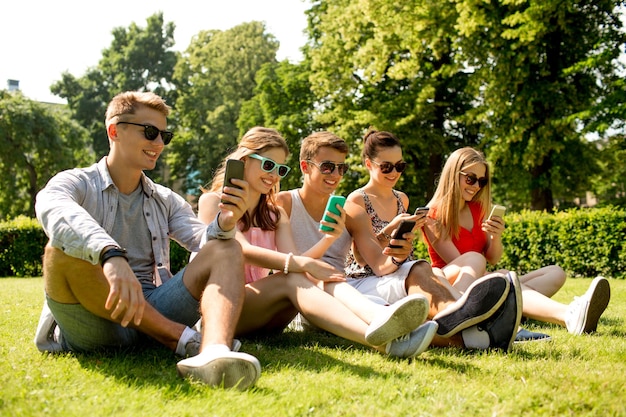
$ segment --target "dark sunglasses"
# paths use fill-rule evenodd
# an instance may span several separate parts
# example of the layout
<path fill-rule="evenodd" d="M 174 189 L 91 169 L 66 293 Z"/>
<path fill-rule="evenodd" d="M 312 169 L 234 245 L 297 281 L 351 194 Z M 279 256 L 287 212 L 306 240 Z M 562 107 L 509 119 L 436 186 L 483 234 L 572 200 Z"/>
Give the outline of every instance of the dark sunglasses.
<path fill-rule="evenodd" d="M 387 161 L 380 162 L 380 163 L 373 160 L 369 160 L 380 167 L 380 169 L 382 173 L 387 174 L 392 172 L 394 168 L 399 173 L 401 173 L 406 169 L 407 163 L 403 161 L 396 162 L 395 164 Z"/>
<path fill-rule="evenodd" d="M 488 181 L 488 178 L 484 177 L 479 178 L 474 174 L 470 173 L 466 173 L 461 171 L 459 173 L 464 176 L 465 176 L 466 180 L 466 184 L 470 185 L 474 185 L 477 181 L 479 186 L 481 188 L 487 185 Z"/>
<path fill-rule="evenodd" d="M 116 124 L 126 124 L 140 126 L 144 128 L 144 134 L 145 138 L 151 141 L 155 140 L 159 135 L 160 132 L 164 145 L 168 145 L 171 141 L 174 135 L 171 131 L 160 130 L 154 126 L 146 124 L 142 124 L 130 122 L 121 121 Z"/>
<path fill-rule="evenodd" d="M 261 161 L 261 169 L 265 172 L 271 173 L 275 169 L 277 169 L 277 174 L 283 179 L 289 172 L 291 168 L 286 165 L 277 163 L 271 159 L 260 156 L 256 154 L 250 154 L 249 157 Z"/>
<path fill-rule="evenodd" d="M 306 162 L 318 167 L 322 175 L 330 175 L 337 169 L 340 176 L 343 176 L 347 172 L 349 168 L 348 164 L 344 163 L 336 163 L 329 161 L 324 161 L 318 164 L 312 161 L 308 160 Z"/>

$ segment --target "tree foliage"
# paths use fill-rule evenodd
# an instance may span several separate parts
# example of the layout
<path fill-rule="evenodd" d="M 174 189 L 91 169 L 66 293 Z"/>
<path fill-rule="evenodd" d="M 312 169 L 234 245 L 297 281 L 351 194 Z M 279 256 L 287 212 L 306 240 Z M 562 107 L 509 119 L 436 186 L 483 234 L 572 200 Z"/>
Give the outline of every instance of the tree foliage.
<path fill-rule="evenodd" d="M 585 110 L 608 110 L 610 103 L 624 98 L 619 89 L 617 57 L 625 40 L 617 9 L 622 1 L 546 1 L 516 0 L 493 2 L 458 0 L 451 2 L 420 1 L 394 2 L 390 0 L 317 0 L 309 12 L 309 43 L 307 51 L 312 61 L 312 84 L 322 111 L 319 120 L 332 126 L 354 146 L 367 125 L 394 132 L 400 137 L 412 166 L 399 186 L 414 196 L 429 195 L 444 158 L 449 151 L 465 145 L 475 146 L 485 151 L 494 165 L 496 197 L 512 206 L 551 210 L 554 196 L 563 198 L 589 189 L 591 174 L 596 170 L 594 149 L 583 136 L 583 125 L 594 120 Z M 609 124 L 615 118 L 605 117 L 595 121 Z"/>
<path fill-rule="evenodd" d="M 167 158 L 172 171 L 172 178 L 182 180 L 186 191 L 194 193 L 198 193 L 198 187 L 210 181 L 214 171 L 229 149 L 236 145 L 239 137 L 237 122 L 242 104 L 252 98 L 256 83 L 255 77 L 257 72 L 264 64 L 276 62 L 276 52 L 279 44 L 274 37 L 265 31 L 265 24 L 258 22 L 243 23 L 226 31 L 202 31 L 194 37 L 190 45 L 180 59 L 176 67 L 173 80 L 178 94 L 176 109 L 178 123 L 177 138 L 172 142 Z"/>
<path fill-rule="evenodd" d="M 56 172 L 83 163 L 93 158 L 88 139 L 88 132 L 75 121 L 70 118 L 68 113 L 60 106 L 42 104 L 28 99 L 18 92 L 0 91 L 0 169 L 0 220 L 23 215 L 34 217 L 34 203 L 36 194 Z"/>
<path fill-rule="evenodd" d="M 62 79 L 51 87 L 52 92 L 66 100 L 74 118 L 90 131 L 94 150 L 98 159 L 108 153 L 109 146 L 103 123 L 106 107 L 113 96 L 121 92 L 130 90 L 145 91 L 152 91 L 164 97 L 168 103 L 174 104 L 175 98 L 171 83 L 174 67 L 177 61 L 177 54 L 173 51 L 175 26 L 172 22 L 165 24 L 162 13 L 157 13 L 147 18 L 147 25 L 144 29 L 133 22 L 128 28 L 118 27 L 112 30 L 113 39 L 109 48 L 104 49 L 98 65 L 87 70 L 86 74 L 78 78 L 67 72 L 62 74 Z"/>
<path fill-rule="evenodd" d="M 262 66 L 256 75 L 255 95 L 249 100 L 243 103 L 238 122 L 240 136 L 253 126 L 260 125 L 277 129 L 287 141 L 290 149 L 291 156 L 288 162 L 292 169 L 289 175 L 281 181 L 281 188 L 285 189 L 298 188 L 301 184 L 301 174 L 298 163 L 301 139 L 314 131 L 320 130 L 324 127 L 314 119 L 316 99 L 312 91 L 309 79 L 310 71 L 307 60 L 294 65 L 286 60 L 279 63 L 268 63 Z"/>

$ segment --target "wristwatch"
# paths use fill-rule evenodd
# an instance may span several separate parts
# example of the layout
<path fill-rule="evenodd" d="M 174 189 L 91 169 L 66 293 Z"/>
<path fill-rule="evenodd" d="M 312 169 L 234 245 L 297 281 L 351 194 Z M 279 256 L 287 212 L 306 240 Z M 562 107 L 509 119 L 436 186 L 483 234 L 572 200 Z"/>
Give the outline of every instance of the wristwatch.
<path fill-rule="evenodd" d="M 118 246 L 112 246 L 102 252 L 100 256 L 100 263 L 102 267 L 106 261 L 111 258 L 116 257 L 122 257 L 128 261 L 127 251 L 125 249 Z"/>

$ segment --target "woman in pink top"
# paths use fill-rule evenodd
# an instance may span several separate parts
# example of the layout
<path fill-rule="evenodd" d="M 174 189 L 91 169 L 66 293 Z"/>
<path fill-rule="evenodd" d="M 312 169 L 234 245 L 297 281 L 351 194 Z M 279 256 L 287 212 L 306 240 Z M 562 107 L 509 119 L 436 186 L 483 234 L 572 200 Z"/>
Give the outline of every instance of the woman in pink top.
<path fill-rule="evenodd" d="M 340 336 L 400 357 L 411 357 L 425 351 L 434 335 L 428 326 L 420 332 L 428 311 L 428 302 L 424 296 L 415 296 L 384 306 L 368 300 L 346 283 L 343 272 L 318 259 L 339 235 L 343 227 L 345 214 L 338 216 L 328 213 L 341 227 L 332 229 L 312 248 L 302 255 L 296 253 L 288 217 L 285 211 L 274 202 L 280 179 L 291 170 L 285 163 L 288 153 L 287 144 L 276 130 L 255 126 L 243 136 L 236 150 L 226 158 L 221 168 L 216 173 L 209 192 L 202 193 L 198 203 L 198 217 L 208 224 L 216 217 L 230 195 L 241 196 L 241 204 L 247 205 L 246 212 L 239 224 L 236 239 L 241 244 L 247 267 L 244 305 L 236 331 L 237 335 L 282 331 L 299 311 L 311 324 Z M 239 188 L 223 187 L 224 166 L 227 159 L 238 159 L 244 161 L 244 179 L 232 181 Z M 338 282 L 345 287 L 340 293 L 346 294 L 350 291 L 350 307 L 315 285 L 319 281 Z"/>
<path fill-rule="evenodd" d="M 470 147 L 465 147 L 457 150 L 450 155 L 443 168 L 435 193 L 429 204 L 431 208 L 429 215 L 430 219 L 424 231 L 430 254 L 434 266 L 444 265 L 444 270 L 461 255 L 470 251 L 475 251 L 483 255 L 488 263 L 496 265 L 502 256 L 503 248 L 501 236 L 505 228 L 504 219 L 500 217 L 486 218 L 491 205 L 490 182 L 490 168 L 482 153 Z M 558 324 L 566 327 L 571 334 L 587 333 L 596 330 L 598 320 L 608 304 L 610 296 L 610 289 L 608 281 L 601 277 L 594 279 L 588 291 L 568 305 L 557 302 L 550 298 L 563 286 L 566 278 L 563 269 L 555 265 L 549 265 L 519 277 L 522 286 L 523 310 L 524 316 L 536 320 Z M 464 275 L 462 279 L 451 283 L 462 292 L 471 284 L 471 277 Z"/>

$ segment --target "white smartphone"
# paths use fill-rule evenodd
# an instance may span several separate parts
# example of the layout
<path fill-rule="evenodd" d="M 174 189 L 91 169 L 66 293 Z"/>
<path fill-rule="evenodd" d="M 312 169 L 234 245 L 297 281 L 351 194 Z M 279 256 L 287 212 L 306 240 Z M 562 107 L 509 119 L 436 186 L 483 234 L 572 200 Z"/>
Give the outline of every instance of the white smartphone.
<path fill-rule="evenodd" d="M 493 217 L 498 217 L 503 218 L 504 215 L 506 210 L 506 207 L 501 205 L 493 205 L 492 208 L 491 212 L 488 218 L 489 220 Z"/>

